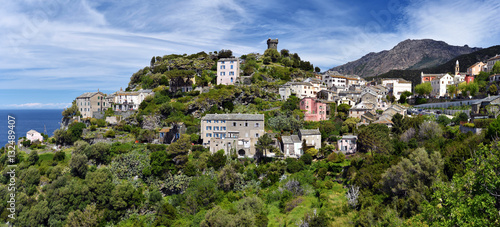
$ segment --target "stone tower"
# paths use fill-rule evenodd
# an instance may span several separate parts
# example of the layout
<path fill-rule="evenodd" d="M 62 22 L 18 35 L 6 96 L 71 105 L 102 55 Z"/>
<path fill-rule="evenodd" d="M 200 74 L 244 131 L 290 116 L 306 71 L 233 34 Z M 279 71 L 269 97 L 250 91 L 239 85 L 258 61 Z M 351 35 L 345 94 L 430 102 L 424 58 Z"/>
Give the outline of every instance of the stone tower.
<path fill-rule="evenodd" d="M 455 69 L 455 75 L 458 75 L 460 71 L 459 65 L 459 61 L 457 59 Z"/>
<path fill-rule="evenodd" d="M 277 50 L 278 41 L 277 37 L 276 39 L 270 39 L 270 37 L 267 41 L 268 48 L 266 49 L 273 49 Z"/>

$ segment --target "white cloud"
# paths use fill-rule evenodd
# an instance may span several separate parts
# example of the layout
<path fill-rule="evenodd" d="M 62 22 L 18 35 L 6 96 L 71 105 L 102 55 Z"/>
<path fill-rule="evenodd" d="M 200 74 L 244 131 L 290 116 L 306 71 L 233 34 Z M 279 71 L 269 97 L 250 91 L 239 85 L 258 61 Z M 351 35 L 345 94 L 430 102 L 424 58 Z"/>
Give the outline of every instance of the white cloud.
<path fill-rule="evenodd" d="M 48 109 L 52 108 L 56 109 L 67 108 L 71 106 L 73 104 L 69 103 L 26 103 L 24 104 L 10 104 L 5 106 L 9 107 L 18 108 L 23 109 L 21 108 L 30 109 Z"/>

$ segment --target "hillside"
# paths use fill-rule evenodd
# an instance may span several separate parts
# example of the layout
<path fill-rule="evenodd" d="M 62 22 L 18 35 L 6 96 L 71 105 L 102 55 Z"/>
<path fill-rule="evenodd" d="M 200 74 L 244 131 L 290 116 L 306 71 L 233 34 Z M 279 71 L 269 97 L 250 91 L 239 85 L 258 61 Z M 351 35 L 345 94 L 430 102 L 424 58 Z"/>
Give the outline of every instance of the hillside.
<path fill-rule="evenodd" d="M 376 53 L 370 53 L 355 61 L 330 69 L 329 71 L 337 71 L 343 74 L 354 74 L 363 77 L 370 77 L 379 75 L 394 70 L 419 69 L 434 67 L 434 66 L 442 64 L 453 58 L 461 55 L 468 54 L 481 49 L 482 48 L 471 48 L 466 45 L 462 47 L 460 46 L 452 46 L 442 41 L 436 41 L 431 39 L 415 40 L 408 39 L 400 43 L 390 50 L 386 50 Z"/>
<path fill-rule="evenodd" d="M 425 68 L 417 70 L 408 69 L 406 70 L 392 70 L 386 73 L 380 75 L 375 78 L 403 78 L 407 80 L 412 81 L 414 85 L 420 83 L 420 78 L 421 72 L 428 73 L 439 73 L 454 72 L 454 68 L 457 60 L 459 61 L 460 68 L 460 72 L 466 72 L 468 67 L 479 61 L 483 61 L 484 62 L 488 59 L 500 53 L 500 45 L 487 48 L 468 54 L 458 56 L 450 60 L 443 64 L 433 67 Z"/>

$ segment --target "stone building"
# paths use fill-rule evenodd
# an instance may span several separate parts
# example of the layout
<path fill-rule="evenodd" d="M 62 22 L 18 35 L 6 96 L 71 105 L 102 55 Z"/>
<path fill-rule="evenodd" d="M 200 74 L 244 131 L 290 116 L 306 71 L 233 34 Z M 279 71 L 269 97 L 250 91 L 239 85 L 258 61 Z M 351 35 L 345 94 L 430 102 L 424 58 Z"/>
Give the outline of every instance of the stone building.
<path fill-rule="evenodd" d="M 138 91 L 130 92 L 125 92 L 120 89 L 120 91 L 115 93 L 114 96 L 114 103 L 115 107 L 114 109 L 115 111 L 119 111 L 138 110 L 139 106 L 142 102 L 148 96 L 154 95 L 153 91 L 149 89 L 145 90 L 142 89 Z"/>
<path fill-rule="evenodd" d="M 314 148 L 318 150 L 321 148 L 321 134 L 319 130 L 320 129 L 299 129 L 299 131 L 298 135 L 302 143 L 305 139 L 307 149 L 303 149 L 306 150 L 310 148 Z"/>
<path fill-rule="evenodd" d="M 229 152 L 234 151 L 241 157 L 252 157 L 256 154 L 255 145 L 259 137 L 264 135 L 264 114 L 206 114 L 201 120 L 201 138 L 205 147 L 209 147 L 212 153 L 222 149 L 228 154 Z"/>
<path fill-rule="evenodd" d="M 99 91 L 95 92 L 87 92 L 77 97 L 76 100 L 77 106 L 82 116 L 82 118 L 92 118 L 93 116 L 93 112 L 98 111 L 103 111 L 110 107 L 106 105 L 105 96 L 105 94 Z"/>
<path fill-rule="evenodd" d="M 292 135 L 290 136 L 282 136 L 282 140 L 280 148 L 285 157 L 292 157 L 297 158 L 301 156 L 303 154 L 302 149 L 302 142 L 298 136 L 299 135 Z"/>
<path fill-rule="evenodd" d="M 344 154 L 351 154 L 356 152 L 357 150 L 357 136 L 355 135 L 343 135 L 341 139 L 338 140 L 338 150 Z"/>
<path fill-rule="evenodd" d="M 277 50 L 278 41 L 277 37 L 276 39 L 270 39 L 270 37 L 267 41 L 268 48 L 266 49 L 273 49 Z"/>

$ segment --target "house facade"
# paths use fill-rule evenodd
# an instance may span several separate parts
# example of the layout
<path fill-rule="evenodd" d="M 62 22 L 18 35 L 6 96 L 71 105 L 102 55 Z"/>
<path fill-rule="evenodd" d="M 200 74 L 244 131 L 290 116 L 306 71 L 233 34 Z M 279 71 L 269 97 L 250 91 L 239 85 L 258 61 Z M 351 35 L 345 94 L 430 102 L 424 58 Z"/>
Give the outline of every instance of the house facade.
<path fill-rule="evenodd" d="M 256 154 L 255 145 L 259 137 L 264 136 L 264 114 L 208 114 L 201 118 L 201 138 L 203 141 L 203 146 L 210 148 L 210 152 L 214 153 L 221 149 L 225 150 L 226 154 L 233 150 L 241 157 L 252 157 Z"/>
<path fill-rule="evenodd" d="M 217 65 L 217 85 L 223 84 L 224 85 L 234 85 L 237 80 L 239 79 L 240 73 L 240 68 L 239 59 L 237 58 L 223 58 L 218 60 Z"/>
<path fill-rule="evenodd" d="M 139 106 L 144 100 L 147 96 L 151 96 L 155 93 L 151 90 L 144 90 L 140 89 L 142 90 L 131 92 L 125 92 L 121 90 L 121 91 L 115 93 L 114 96 L 114 104 L 115 108 L 114 109 L 115 111 L 119 111 L 138 110 Z"/>
<path fill-rule="evenodd" d="M 298 135 L 301 141 L 301 144 L 305 139 L 305 141 L 307 148 L 314 148 L 318 150 L 321 148 L 321 134 L 319 130 L 320 129 L 299 129 L 299 131 Z"/>
<path fill-rule="evenodd" d="M 328 87 L 330 87 L 334 86 L 338 88 L 343 89 L 348 87 L 348 78 L 344 76 L 341 75 L 325 74 L 323 75 L 322 76 L 322 83 Z"/>
<path fill-rule="evenodd" d="M 454 77 L 449 74 L 443 74 L 430 82 L 432 87 L 431 96 L 435 96 L 438 97 L 443 96 L 446 94 L 447 90 L 447 86 L 450 85 L 454 84 Z"/>
<path fill-rule="evenodd" d="M 327 104 L 315 98 L 309 98 L 309 97 L 301 100 L 300 105 L 300 109 L 305 111 L 304 118 L 305 121 L 316 121 L 327 120 Z"/>
<path fill-rule="evenodd" d="M 500 55 L 496 55 L 496 56 L 491 58 L 487 60 L 486 69 L 487 67 L 487 72 L 491 72 L 495 63 L 498 61 L 500 61 Z"/>
<path fill-rule="evenodd" d="M 412 83 L 403 79 L 399 78 L 396 79 L 383 79 L 382 81 L 382 85 L 388 88 L 389 88 L 390 91 L 392 91 L 392 95 L 397 99 L 395 100 L 399 100 L 402 93 L 406 91 L 412 92 Z"/>
<path fill-rule="evenodd" d="M 96 92 L 88 92 L 81 95 L 76 98 L 77 107 L 80 112 L 82 116 L 82 118 L 92 118 L 93 116 L 93 112 L 98 111 L 103 111 L 112 106 L 106 106 L 105 96 L 106 95 L 99 91 Z"/>
<path fill-rule="evenodd" d="M 282 141 L 280 145 L 281 150 L 285 157 L 289 157 L 298 158 L 303 154 L 302 147 L 302 143 L 298 135 L 293 135 L 289 136 L 282 136 Z"/>
<path fill-rule="evenodd" d="M 357 136 L 353 135 L 345 135 L 340 139 L 339 139 L 337 143 L 339 152 L 341 152 L 344 154 L 352 154 L 356 152 L 357 150 Z"/>
<path fill-rule="evenodd" d="M 300 99 L 302 99 L 306 97 L 317 97 L 317 95 L 321 90 L 325 90 L 326 88 L 327 87 L 319 83 L 303 82 L 288 82 L 283 85 L 283 86 L 279 88 L 279 93 L 282 100 L 286 100 L 293 94 Z"/>
<path fill-rule="evenodd" d="M 483 62 L 478 62 L 474 64 L 467 69 L 467 75 L 472 76 L 478 75 L 480 72 L 485 70 L 485 68 L 486 64 Z"/>

